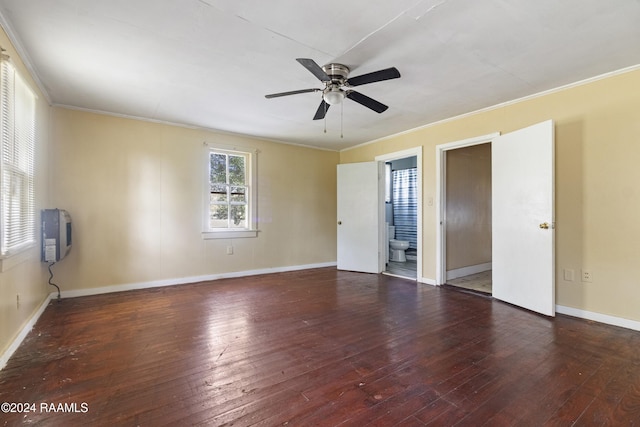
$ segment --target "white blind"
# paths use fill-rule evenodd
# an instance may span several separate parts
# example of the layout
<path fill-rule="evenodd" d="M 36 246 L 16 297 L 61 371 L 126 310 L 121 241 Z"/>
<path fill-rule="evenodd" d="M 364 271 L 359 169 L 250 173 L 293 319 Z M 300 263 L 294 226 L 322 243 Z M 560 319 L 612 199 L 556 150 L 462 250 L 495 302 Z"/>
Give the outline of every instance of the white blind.
<path fill-rule="evenodd" d="M 0 255 L 5 256 L 35 241 L 34 172 L 35 118 L 36 97 L 25 82 L 6 58 L 1 58 L 0 63 L 0 115 L 1 123 L 0 194 Z"/>

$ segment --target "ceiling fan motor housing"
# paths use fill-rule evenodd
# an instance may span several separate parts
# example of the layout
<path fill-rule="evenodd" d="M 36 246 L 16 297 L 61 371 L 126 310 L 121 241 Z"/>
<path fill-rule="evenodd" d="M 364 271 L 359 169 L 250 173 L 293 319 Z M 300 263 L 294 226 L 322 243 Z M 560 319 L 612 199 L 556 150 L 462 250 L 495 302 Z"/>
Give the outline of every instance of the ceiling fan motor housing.
<path fill-rule="evenodd" d="M 327 64 L 322 67 L 323 71 L 328 75 L 331 81 L 326 83 L 326 87 L 323 91 L 323 98 L 329 105 L 333 105 L 341 103 L 346 94 L 342 88 L 345 84 L 348 75 L 350 70 L 347 66 L 340 64 Z"/>
<path fill-rule="evenodd" d="M 346 80 L 350 70 L 347 66 L 341 64 L 337 64 L 331 63 L 332 64 L 327 64 L 322 67 L 323 71 L 333 80 L 331 81 L 337 81 L 343 84 Z"/>

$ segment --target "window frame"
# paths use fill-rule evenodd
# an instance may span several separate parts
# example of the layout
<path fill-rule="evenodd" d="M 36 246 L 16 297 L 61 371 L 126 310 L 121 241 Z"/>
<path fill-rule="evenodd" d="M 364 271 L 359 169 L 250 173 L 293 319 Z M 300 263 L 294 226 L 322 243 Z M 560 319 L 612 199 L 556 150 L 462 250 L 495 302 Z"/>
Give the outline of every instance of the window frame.
<path fill-rule="evenodd" d="M 257 237 L 258 232 L 257 227 L 257 182 L 256 178 L 257 162 L 257 150 L 249 148 L 210 143 L 204 142 L 204 164 L 203 169 L 204 173 L 203 186 L 203 224 L 202 239 L 217 239 L 246 238 Z M 243 228 L 232 227 L 220 228 L 210 228 L 210 209 L 211 203 L 210 198 L 211 192 L 210 167 L 210 157 L 212 153 L 241 156 L 246 157 L 246 163 L 245 167 L 246 179 L 245 185 L 247 189 L 246 216 L 247 227 Z"/>
<path fill-rule="evenodd" d="M 11 62 L 8 56 L 3 54 L 0 60 L 0 114 L 3 119 L 0 129 L 0 209 L 0 271 L 4 271 L 6 267 L 4 261 L 22 253 L 36 245 L 35 175 L 35 158 L 37 117 L 37 96 L 27 81 Z M 17 199 L 15 194 L 5 194 L 5 190 L 12 193 L 17 191 L 16 183 L 23 181 Z M 8 216 L 7 208 L 13 209 L 16 202 L 19 206 L 18 211 Z M 7 174 L 14 176 L 17 180 L 10 179 L 7 183 Z M 17 232 L 17 241 L 13 243 L 14 237 Z M 19 114 L 27 110 L 27 115 Z"/>

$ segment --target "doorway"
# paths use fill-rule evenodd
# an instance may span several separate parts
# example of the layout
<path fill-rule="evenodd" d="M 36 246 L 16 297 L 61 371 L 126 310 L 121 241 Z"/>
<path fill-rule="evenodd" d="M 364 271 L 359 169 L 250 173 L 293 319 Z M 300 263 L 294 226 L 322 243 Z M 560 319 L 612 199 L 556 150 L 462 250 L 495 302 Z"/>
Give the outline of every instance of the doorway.
<path fill-rule="evenodd" d="M 444 189 L 444 239 L 446 248 L 445 267 L 445 284 L 472 291 L 492 295 L 492 264 L 491 167 L 491 143 L 482 143 L 474 145 L 452 149 L 445 152 Z"/>
<path fill-rule="evenodd" d="M 446 195 L 445 177 L 447 152 L 453 149 L 487 143 L 491 143 L 491 198 L 492 294 L 493 298 L 549 316 L 555 316 L 555 265 L 554 162 L 554 120 L 549 120 L 501 135 L 497 133 L 436 146 L 437 209 L 436 258 L 436 285 L 447 284 Z"/>
<path fill-rule="evenodd" d="M 436 188 L 436 219 L 439 226 L 436 231 L 436 285 L 452 284 L 459 286 L 464 283 L 470 287 L 482 287 L 485 294 L 489 289 L 488 281 L 492 283 L 492 274 L 491 241 L 486 242 L 487 235 L 491 238 L 491 233 L 484 228 L 488 222 L 491 227 L 491 207 L 483 209 L 485 218 L 478 220 L 471 208 L 479 204 L 485 204 L 487 179 L 489 183 L 489 198 L 491 193 L 491 173 L 486 174 L 486 159 L 479 161 L 473 155 L 485 157 L 488 150 L 490 167 L 491 142 L 499 133 L 490 134 L 436 146 L 436 176 L 438 180 Z M 477 221 L 483 223 L 483 231 L 479 233 L 470 230 Z M 465 239 L 473 239 L 475 248 L 468 251 Z M 450 186 L 449 197 L 454 199 L 449 206 L 446 190 Z M 465 253 L 462 257 L 451 253 L 460 249 Z M 478 184 L 474 180 L 478 175 L 482 175 L 482 183 Z M 465 201 L 464 196 L 472 195 L 473 202 Z M 448 177 L 447 166 L 453 167 L 454 171 Z M 473 163 L 476 171 L 464 170 Z M 453 223 L 447 228 L 449 219 Z M 448 165 L 448 158 L 453 161 Z M 482 189 L 477 192 L 476 186 Z"/>
<path fill-rule="evenodd" d="M 374 160 L 385 163 L 385 191 L 384 200 L 380 201 L 384 204 L 384 214 L 379 223 L 385 237 L 383 245 L 379 250 L 386 255 L 383 273 L 413 280 L 421 281 L 422 273 L 422 147 L 415 148 L 376 157 Z M 408 247 L 404 252 L 404 257 L 393 259 L 388 242 L 392 237 L 396 240 L 408 242 Z"/>

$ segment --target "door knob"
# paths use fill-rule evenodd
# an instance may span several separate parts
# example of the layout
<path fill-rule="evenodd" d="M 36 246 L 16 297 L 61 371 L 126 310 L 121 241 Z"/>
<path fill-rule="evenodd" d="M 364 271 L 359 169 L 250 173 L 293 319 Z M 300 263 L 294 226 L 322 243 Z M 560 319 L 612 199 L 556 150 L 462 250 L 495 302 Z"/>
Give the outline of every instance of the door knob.
<path fill-rule="evenodd" d="M 538 226 L 542 229 L 549 229 L 549 224 L 546 222 L 543 223 Z"/>
<path fill-rule="evenodd" d="M 341 225 L 342 223 L 342 221 L 338 221 L 338 225 Z"/>

